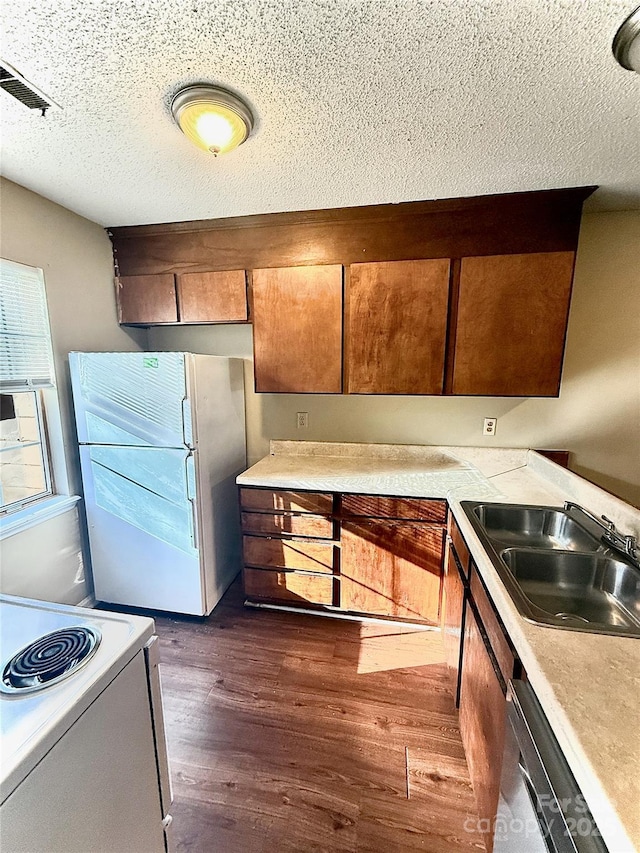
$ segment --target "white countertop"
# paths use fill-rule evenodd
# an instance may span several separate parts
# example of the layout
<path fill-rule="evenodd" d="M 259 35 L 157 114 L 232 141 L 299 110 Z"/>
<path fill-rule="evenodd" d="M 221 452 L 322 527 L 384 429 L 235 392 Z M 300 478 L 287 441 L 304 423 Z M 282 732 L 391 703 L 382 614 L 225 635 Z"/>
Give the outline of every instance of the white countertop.
<path fill-rule="evenodd" d="M 427 497 L 446 497 L 552 728 L 611 853 L 640 850 L 640 640 L 555 629 L 529 623 L 520 616 L 460 505 L 461 499 L 556 505 L 572 499 L 596 514 L 607 514 L 622 532 L 640 536 L 640 511 L 530 450 L 278 441 L 271 443 L 271 453 L 237 478 L 238 484 L 278 488 Z"/>

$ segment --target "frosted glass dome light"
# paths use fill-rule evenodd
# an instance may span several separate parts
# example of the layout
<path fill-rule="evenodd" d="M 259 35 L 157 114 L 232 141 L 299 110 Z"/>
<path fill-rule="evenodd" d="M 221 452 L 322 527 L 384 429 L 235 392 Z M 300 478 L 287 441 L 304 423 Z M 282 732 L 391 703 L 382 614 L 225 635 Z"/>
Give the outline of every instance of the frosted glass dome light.
<path fill-rule="evenodd" d="M 623 68 L 640 73 L 640 6 L 638 6 L 625 20 L 617 31 L 613 41 L 612 48 L 614 56 L 618 62 Z"/>
<path fill-rule="evenodd" d="M 222 88 L 206 85 L 188 86 L 180 91 L 172 98 L 171 111 L 174 119 L 184 134 L 197 146 L 203 150 L 216 156 L 230 151 L 246 141 L 253 128 L 253 116 L 248 106 L 237 96 Z"/>

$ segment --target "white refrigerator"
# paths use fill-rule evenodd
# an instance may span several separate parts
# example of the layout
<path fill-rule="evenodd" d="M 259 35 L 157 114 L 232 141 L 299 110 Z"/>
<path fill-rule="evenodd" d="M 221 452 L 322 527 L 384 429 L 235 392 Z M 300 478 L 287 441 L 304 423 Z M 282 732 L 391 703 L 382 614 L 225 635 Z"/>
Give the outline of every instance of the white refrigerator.
<path fill-rule="evenodd" d="M 235 478 L 246 466 L 243 360 L 181 352 L 75 353 L 69 355 L 95 596 L 98 601 L 194 615 L 210 613 L 240 569 L 240 530 Z"/>

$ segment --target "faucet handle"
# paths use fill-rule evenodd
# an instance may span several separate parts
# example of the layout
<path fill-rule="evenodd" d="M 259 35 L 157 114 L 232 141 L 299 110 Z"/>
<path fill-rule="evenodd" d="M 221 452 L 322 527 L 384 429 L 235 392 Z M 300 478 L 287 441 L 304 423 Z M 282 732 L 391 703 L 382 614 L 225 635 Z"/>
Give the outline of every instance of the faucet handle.
<path fill-rule="evenodd" d="M 616 532 L 616 527 L 614 522 L 610 519 L 604 515 L 601 515 L 602 520 L 606 523 L 607 528 L 610 533 L 612 533 Z"/>

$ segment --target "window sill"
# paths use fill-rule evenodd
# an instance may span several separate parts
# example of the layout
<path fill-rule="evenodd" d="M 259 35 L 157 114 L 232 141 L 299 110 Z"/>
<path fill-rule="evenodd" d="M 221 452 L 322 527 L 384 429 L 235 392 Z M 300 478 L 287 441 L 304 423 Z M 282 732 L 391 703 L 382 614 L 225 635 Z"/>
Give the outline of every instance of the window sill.
<path fill-rule="evenodd" d="M 23 532 L 63 513 L 75 506 L 80 499 L 80 496 L 62 496 L 58 495 L 43 500 L 33 505 L 4 516 L 0 520 L 0 541 L 16 534 Z"/>

